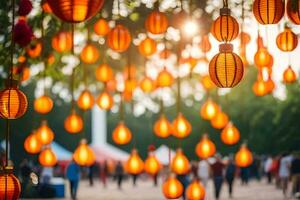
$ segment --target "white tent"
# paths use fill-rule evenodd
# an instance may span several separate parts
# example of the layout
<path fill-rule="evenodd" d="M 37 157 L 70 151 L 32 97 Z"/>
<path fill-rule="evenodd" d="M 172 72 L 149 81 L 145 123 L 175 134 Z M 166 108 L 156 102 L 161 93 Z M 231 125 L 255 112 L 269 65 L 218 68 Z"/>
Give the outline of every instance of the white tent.
<path fill-rule="evenodd" d="M 155 150 L 155 154 L 157 159 L 164 165 L 168 165 L 170 161 L 175 155 L 175 151 L 171 149 L 165 145 L 161 145 L 160 147 Z"/>

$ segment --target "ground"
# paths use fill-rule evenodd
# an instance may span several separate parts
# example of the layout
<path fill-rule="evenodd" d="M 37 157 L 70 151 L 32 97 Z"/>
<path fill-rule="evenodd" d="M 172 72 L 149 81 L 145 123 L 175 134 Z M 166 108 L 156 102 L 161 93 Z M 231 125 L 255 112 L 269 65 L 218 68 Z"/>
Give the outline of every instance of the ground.
<path fill-rule="evenodd" d="M 90 187 L 87 181 L 81 181 L 80 186 L 78 193 L 78 200 L 138 200 L 164 200 L 164 198 L 161 191 L 161 187 L 154 187 L 150 181 L 139 180 L 137 186 L 133 187 L 132 183 L 129 180 L 124 183 L 122 190 L 118 190 L 115 182 L 109 182 L 108 188 L 105 188 L 96 180 L 94 186 Z M 241 186 L 240 182 L 236 181 L 234 190 L 234 195 L 233 200 L 282 200 L 284 199 L 281 191 L 276 189 L 274 185 L 268 185 L 263 181 L 259 183 L 255 181 L 250 182 L 248 186 Z M 214 200 L 212 183 L 210 183 L 207 189 L 207 195 L 206 200 Z M 228 196 L 227 187 L 226 185 L 223 185 L 222 192 L 220 200 L 229 200 Z M 69 197 L 68 190 L 66 195 L 67 195 L 66 199 L 70 199 Z"/>

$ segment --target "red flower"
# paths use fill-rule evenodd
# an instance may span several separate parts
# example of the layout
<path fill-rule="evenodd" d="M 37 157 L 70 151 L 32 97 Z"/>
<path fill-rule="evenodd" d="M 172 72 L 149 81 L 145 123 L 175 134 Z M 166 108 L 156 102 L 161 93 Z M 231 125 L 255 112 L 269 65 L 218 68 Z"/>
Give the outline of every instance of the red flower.
<path fill-rule="evenodd" d="M 24 16 L 28 15 L 31 11 L 33 7 L 31 1 L 29 0 L 21 0 L 20 3 L 18 13 L 20 16 Z"/>
<path fill-rule="evenodd" d="M 30 43 L 32 38 L 33 38 L 33 33 L 31 28 L 24 19 L 20 19 L 16 24 L 13 31 L 14 31 L 14 36 L 13 38 L 14 42 L 18 44 L 22 47 L 26 46 Z"/>

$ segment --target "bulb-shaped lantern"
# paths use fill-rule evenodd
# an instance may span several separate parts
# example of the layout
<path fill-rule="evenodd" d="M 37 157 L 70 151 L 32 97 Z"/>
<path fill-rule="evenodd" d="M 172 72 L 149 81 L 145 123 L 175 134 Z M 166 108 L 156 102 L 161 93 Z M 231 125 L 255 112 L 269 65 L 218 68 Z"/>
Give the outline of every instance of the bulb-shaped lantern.
<path fill-rule="evenodd" d="M 101 18 L 102 19 L 97 20 L 94 25 L 94 31 L 97 35 L 101 36 L 105 36 L 109 33 L 110 29 L 109 25 L 107 21 L 105 19 Z"/>
<path fill-rule="evenodd" d="M 53 103 L 52 99 L 48 96 L 47 95 L 43 95 L 38 98 L 34 100 L 34 110 L 38 113 L 42 114 L 46 114 L 50 112 L 51 111 L 53 107 Z"/>
<path fill-rule="evenodd" d="M 100 54 L 96 46 L 92 44 L 91 45 L 90 43 L 86 45 L 82 50 L 80 54 L 80 57 L 81 61 L 87 64 L 95 64 L 93 63 L 97 62 L 98 58 L 99 58 Z"/>
<path fill-rule="evenodd" d="M 204 35 L 201 40 L 200 45 L 199 43 L 201 51 L 204 53 L 206 53 L 210 51 L 212 47 L 211 43 L 209 39 L 209 36 L 208 35 Z"/>
<path fill-rule="evenodd" d="M 38 138 L 42 144 L 42 145 L 46 145 L 50 144 L 53 140 L 54 138 L 54 134 L 50 127 L 49 128 L 48 124 L 46 120 L 44 120 L 41 122 L 41 126 L 37 129 L 36 135 L 37 133 Z"/>
<path fill-rule="evenodd" d="M 70 32 L 58 32 L 52 39 L 52 46 L 54 50 L 60 53 L 63 53 L 71 50 L 72 46 L 72 36 Z"/>
<path fill-rule="evenodd" d="M 96 157 L 95 159 L 95 155 L 93 151 L 88 145 L 86 140 L 84 139 L 82 140 L 81 140 L 79 145 L 76 149 L 73 155 L 73 158 L 74 160 L 78 165 L 88 167 L 94 164 Z"/>
<path fill-rule="evenodd" d="M 156 85 L 155 84 L 155 83 L 150 77 L 146 76 L 141 80 L 140 84 L 140 88 L 141 88 L 143 92 L 148 93 L 149 93 L 155 90 Z"/>
<path fill-rule="evenodd" d="M 192 127 L 190 123 L 184 116 L 182 113 L 178 113 L 177 117 L 174 119 L 173 124 L 173 136 L 177 137 L 178 138 L 184 138 L 188 136 L 191 132 L 192 131 Z"/>
<path fill-rule="evenodd" d="M 166 199 L 177 199 L 181 197 L 183 193 L 184 188 L 180 181 L 177 179 L 176 178 L 175 174 L 171 174 L 165 181 L 162 186 L 162 190 L 164 195 Z"/>
<path fill-rule="evenodd" d="M 118 24 L 108 33 L 107 38 L 107 42 L 109 47 L 113 50 L 120 53 L 126 51 L 129 47 L 131 43 L 131 36 L 129 30 L 124 26 L 120 24 Z"/>
<path fill-rule="evenodd" d="M 211 119 L 211 124 L 213 128 L 218 129 L 222 129 L 228 124 L 229 120 L 229 118 L 226 113 L 225 113 L 221 111 L 219 111 L 214 118 Z"/>
<path fill-rule="evenodd" d="M 236 153 L 235 157 L 235 161 L 236 165 L 243 168 L 243 167 L 247 167 L 251 165 L 253 161 L 253 157 L 251 152 L 250 151 L 247 147 L 247 145 L 243 144 L 238 152 Z"/>
<path fill-rule="evenodd" d="M 207 99 L 209 100 L 205 101 L 201 108 L 200 113 L 201 117 L 206 120 L 210 120 L 214 118 L 217 114 L 219 111 L 219 106 L 211 99 Z"/>
<path fill-rule="evenodd" d="M 131 132 L 128 128 L 123 121 L 121 121 L 114 130 L 112 134 L 112 138 L 115 143 L 119 145 L 123 145 L 128 144 L 131 140 L 132 136 Z"/>
<path fill-rule="evenodd" d="M 65 119 L 64 123 L 64 127 L 66 131 L 72 134 L 74 134 L 78 133 L 82 130 L 83 126 L 83 121 L 80 115 L 78 115 L 74 109 L 72 109 L 70 115 Z"/>
<path fill-rule="evenodd" d="M 292 83 L 296 81 L 297 80 L 297 76 L 295 72 L 290 65 L 284 72 L 283 75 L 283 82 L 289 84 L 287 83 Z"/>
<path fill-rule="evenodd" d="M 33 58 L 37 58 L 39 55 L 40 57 L 40 55 L 42 51 L 42 47 L 43 47 L 41 42 L 39 41 L 35 41 L 26 48 L 26 53 L 27 53 L 29 57 Z"/>
<path fill-rule="evenodd" d="M 233 145 L 237 143 L 240 139 L 240 133 L 238 129 L 230 122 L 222 131 L 221 134 L 221 139 L 223 143 L 229 145 Z"/>
<path fill-rule="evenodd" d="M 254 57 L 254 63 L 255 63 L 257 67 L 261 68 L 264 67 L 269 66 L 272 61 L 271 59 L 272 59 L 270 54 L 266 48 L 262 47 L 260 48 L 259 48 Z"/>
<path fill-rule="evenodd" d="M 276 42 L 277 46 L 281 51 L 286 52 L 290 52 L 297 48 L 298 42 L 298 37 L 289 27 L 285 27 L 285 30 L 277 36 Z"/>
<path fill-rule="evenodd" d="M 256 80 L 256 81 L 253 86 L 252 89 L 255 95 L 261 97 L 261 96 L 265 96 L 268 92 L 267 89 L 267 85 L 265 81 L 261 79 L 260 79 Z"/>
<path fill-rule="evenodd" d="M 204 186 L 199 182 L 200 181 L 196 179 L 192 181 L 189 185 L 186 190 L 186 196 L 187 200 L 204 200 L 205 198 L 205 196 L 206 192 Z"/>
<path fill-rule="evenodd" d="M 148 154 L 148 156 L 146 160 L 145 161 L 145 172 L 146 172 L 151 175 L 156 175 L 158 174 L 160 169 L 161 169 L 161 165 L 158 159 L 155 157 L 154 152 L 150 151 Z"/>
<path fill-rule="evenodd" d="M 166 70 L 168 69 L 164 68 L 158 75 L 157 78 L 156 83 L 157 81 L 157 86 L 162 87 L 169 87 L 173 84 L 174 80 L 174 79 L 171 73 Z"/>
<path fill-rule="evenodd" d="M 215 154 L 216 150 L 216 148 L 214 144 L 209 138 L 207 134 L 204 134 L 202 138 L 198 144 L 197 143 L 196 149 L 196 153 L 198 157 L 202 159 L 206 159 L 213 156 Z"/>
<path fill-rule="evenodd" d="M 166 32 L 168 27 L 168 20 L 167 16 L 163 13 L 156 10 L 156 11 L 151 12 L 148 16 L 145 22 L 145 27 L 147 31 L 153 34 L 162 34 Z"/>
<path fill-rule="evenodd" d="M 159 119 L 155 122 L 154 127 L 154 132 L 156 136 L 161 138 L 165 138 L 169 137 L 172 133 L 172 126 L 168 119 L 167 118 L 164 114 L 162 114 Z"/>
<path fill-rule="evenodd" d="M 155 41 L 155 40 L 152 39 L 148 37 L 141 41 L 141 43 L 140 43 L 138 48 L 140 53 L 140 54 L 146 57 L 152 56 L 156 51 L 157 49 L 157 45 Z"/>
<path fill-rule="evenodd" d="M 86 111 L 87 110 L 91 109 L 94 105 L 94 98 L 90 91 L 86 89 L 82 91 L 77 101 L 77 104 L 79 108 Z"/>
<path fill-rule="evenodd" d="M 214 87 L 215 89 L 215 85 L 212 81 L 209 75 L 204 75 L 203 78 L 202 76 L 200 81 L 202 85 L 204 88 L 204 89 L 209 90 L 213 89 Z"/>
<path fill-rule="evenodd" d="M 100 109 L 107 110 L 111 109 L 114 103 L 113 98 L 105 89 L 98 97 L 96 101 L 96 102 Z"/>
<path fill-rule="evenodd" d="M 21 186 L 19 181 L 13 174 L 13 168 L 11 167 L 6 167 L 3 169 L 1 169 L 0 174 L 0 199 L 3 200 L 18 200 L 21 192 Z"/>
<path fill-rule="evenodd" d="M 55 154 L 50 147 L 48 147 L 41 151 L 41 152 L 38 159 L 39 159 L 39 162 L 42 166 L 47 167 L 53 167 L 57 162 L 57 158 Z"/>
<path fill-rule="evenodd" d="M 27 98 L 24 93 L 20 90 L 18 89 L 16 81 L 12 81 L 11 85 L 9 82 L 8 86 L 0 92 L 0 116 L 5 119 L 17 119 L 24 115 L 27 110 L 28 105 Z"/>
<path fill-rule="evenodd" d="M 114 74 L 112 68 L 107 64 L 102 64 L 98 66 L 95 73 L 96 75 L 96 79 L 99 81 L 106 83 L 112 80 L 113 80 L 114 76 Z"/>
<path fill-rule="evenodd" d="M 190 169 L 190 165 L 189 161 L 185 155 L 184 154 L 182 150 L 183 149 L 177 149 L 176 153 L 173 159 L 172 158 L 171 167 L 173 173 L 180 175 L 186 174 L 188 173 Z"/>
<path fill-rule="evenodd" d="M 35 154 L 39 153 L 42 147 L 42 144 L 37 136 L 36 132 L 34 132 L 31 134 L 25 139 L 24 144 L 24 149 L 25 149 L 27 153 L 31 154 Z"/>
<path fill-rule="evenodd" d="M 142 173 L 144 169 L 144 164 L 138 153 L 139 152 L 135 149 L 133 149 L 128 159 L 125 164 L 125 167 L 126 171 L 130 174 L 136 175 Z"/>

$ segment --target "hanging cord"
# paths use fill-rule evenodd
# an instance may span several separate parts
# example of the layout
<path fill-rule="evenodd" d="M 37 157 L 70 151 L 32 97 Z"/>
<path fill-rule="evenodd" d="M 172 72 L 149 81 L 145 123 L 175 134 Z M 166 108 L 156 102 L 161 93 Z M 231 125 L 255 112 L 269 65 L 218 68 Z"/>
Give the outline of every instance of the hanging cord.
<path fill-rule="evenodd" d="M 228 6 L 228 0 L 223 0 L 223 6 L 227 8 Z"/>
<path fill-rule="evenodd" d="M 46 59 L 44 58 L 43 57 L 44 62 L 43 77 L 43 91 L 45 96 L 47 94 L 46 87 L 46 72 L 48 65 L 48 63 Z M 45 34 L 44 23 L 44 11 L 42 11 L 42 17 L 40 27 L 41 25 L 41 38 L 43 49 L 42 51 L 44 51 L 45 42 L 44 39 Z M 44 52 L 42 53 L 44 54 Z M 42 55 L 44 56 L 46 55 Z"/>
<path fill-rule="evenodd" d="M 124 116 L 124 104 L 123 100 L 124 102 L 123 97 L 123 95 L 120 91 L 120 106 L 119 110 L 120 118 L 121 121 L 125 121 Z"/>
<path fill-rule="evenodd" d="M 71 87 L 71 93 L 72 97 L 71 108 L 72 110 L 75 109 L 75 104 L 74 91 L 75 79 L 74 81 L 75 76 L 74 78 L 75 74 L 75 66 L 72 71 L 70 84 L 71 84 L 70 89 Z M 72 39 L 72 53 L 73 57 L 75 55 L 74 50 L 74 45 L 75 47 L 74 40 L 74 30 L 75 26 L 74 28 L 75 25 L 73 24 L 71 25 Z"/>
<path fill-rule="evenodd" d="M 181 104 L 180 100 L 181 96 L 181 85 L 180 70 L 180 60 L 181 54 L 182 44 L 183 43 L 179 42 L 179 47 L 177 53 L 177 63 L 178 65 L 177 74 L 178 72 L 177 77 L 177 113 L 179 113 L 181 109 L 181 105 L 179 104 Z M 182 34 L 181 35 L 182 37 Z"/>

